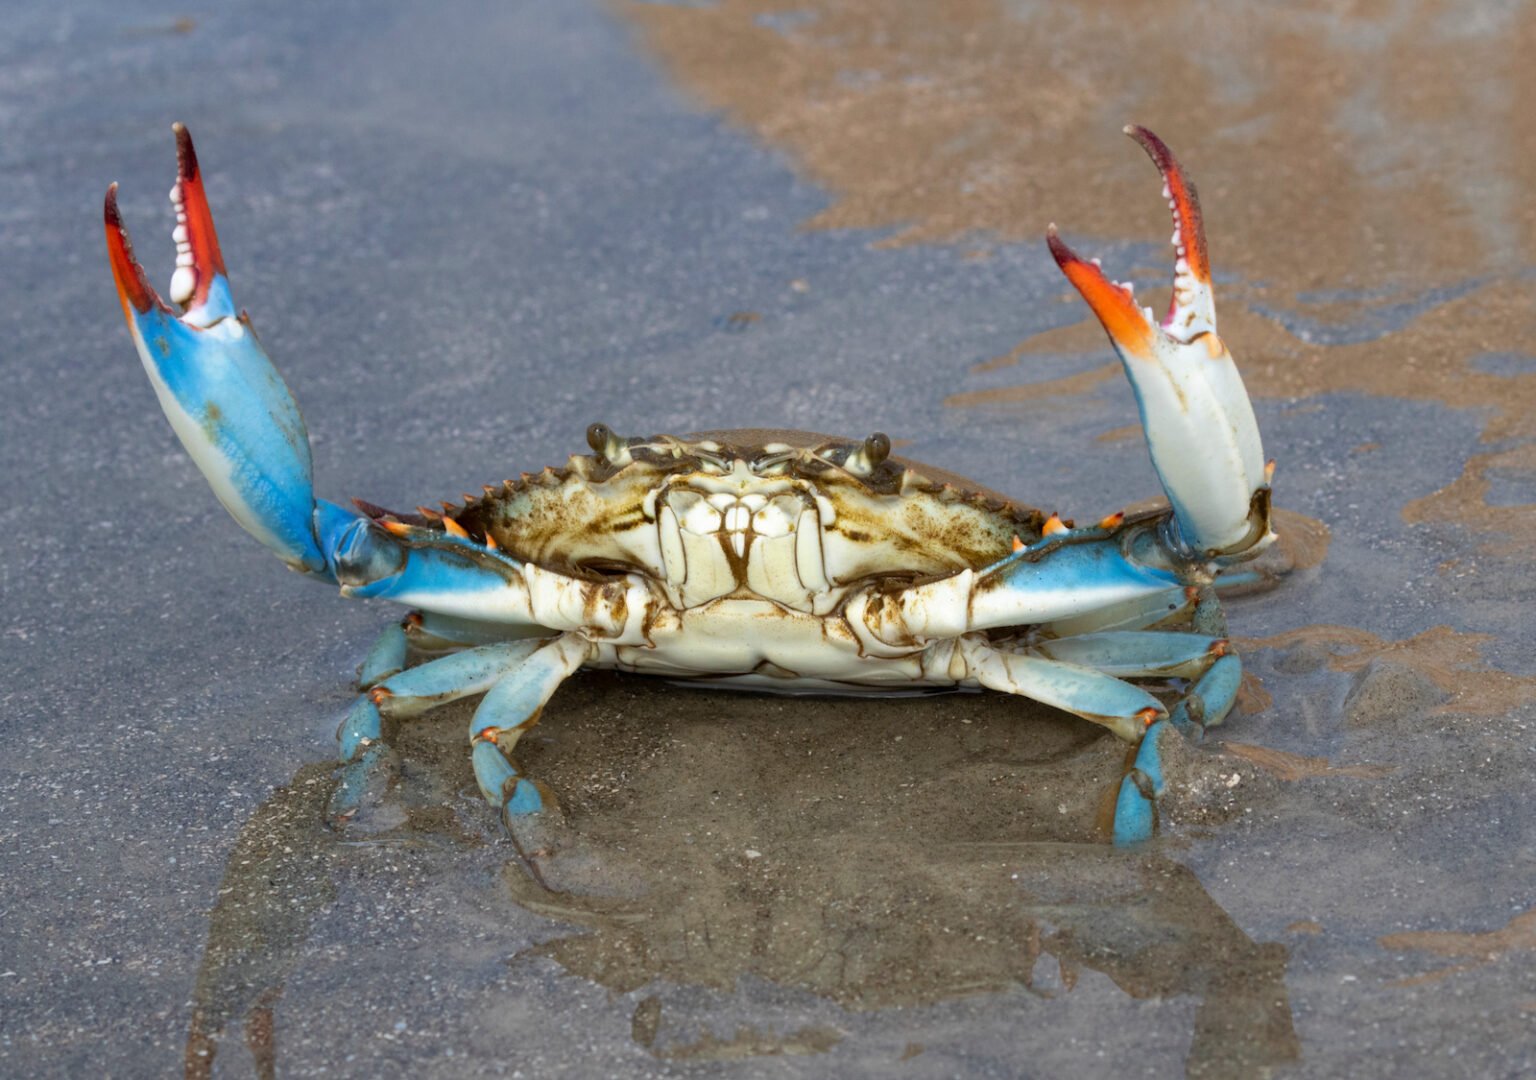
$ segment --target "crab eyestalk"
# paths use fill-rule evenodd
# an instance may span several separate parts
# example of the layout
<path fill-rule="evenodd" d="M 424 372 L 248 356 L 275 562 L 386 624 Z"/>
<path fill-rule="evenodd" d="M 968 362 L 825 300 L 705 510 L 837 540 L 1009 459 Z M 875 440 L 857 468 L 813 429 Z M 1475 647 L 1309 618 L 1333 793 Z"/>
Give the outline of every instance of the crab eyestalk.
<path fill-rule="evenodd" d="M 173 234 L 178 262 L 168 289 L 174 308 L 152 286 L 137 259 L 116 205 L 116 183 L 107 190 L 104 217 L 108 252 L 123 311 L 139 355 L 171 426 L 223 505 L 240 525 L 296 570 L 328 576 L 329 570 L 315 538 L 311 456 L 307 432 L 291 393 L 258 342 L 247 317 L 234 307 L 190 134 L 177 123 L 178 177 L 170 195 L 177 218 Z"/>
<path fill-rule="evenodd" d="M 1142 146 L 1161 173 L 1174 227 L 1172 240 L 1176 253 L 1172 300 L 1162 323 L 1135 302 L 1131 286 L 1108 279 L 1095 261 L 1083 261 L 1060 239 L 1053 224 L 1046 233 L 1050 249 L 1062 271 L 1091 307 L 1110 337 L 1134 390 L 1153 464 L 1173 507 L 1180 542 L 1199 557 L 1235 555 L 1252 549 L 1268 535 L 1265 463 L 1253 409 L 1231 356 L 1216 330 L 1216 317 L 1202 217 L 1196 191 L 1164 143 L 1144 127 L 1130 126 L 1124 130 Z"/>

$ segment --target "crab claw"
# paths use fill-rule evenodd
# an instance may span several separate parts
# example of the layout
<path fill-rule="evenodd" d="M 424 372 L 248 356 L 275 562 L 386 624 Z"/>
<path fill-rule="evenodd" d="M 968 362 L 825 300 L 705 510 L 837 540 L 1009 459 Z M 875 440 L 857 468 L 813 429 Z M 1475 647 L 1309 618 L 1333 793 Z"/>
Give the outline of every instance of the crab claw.
<path fill-rule="evenodd" d="M 234 306 L 190 135 L 177 123 L 178 177 L 170 195 L 176 212 L 177 265 L 168 290 L 174 309 L 154 290 L 136 259 L 116 203 L 116 183 L 107 190 L 104 217 L 108 253 L 125 317 L 144 366 L 170 424 L 224 506 L 240 525 L 297 570 L 328 574 L 315 534 L 311 459 L 307 432 L 293 397 L 261 347 L 248 320 Z"/>
<path fill-rule="evenodd" d="M 1131 286 L 1108 280 L 1096 261 L 1084 261 L 1049 227 L 1046 238 L 1056 262 L 1102 323 L 1117 351 L 1136 394 L 1151 457 L 1174 510 L 1180 541 L 1203 556 L 1232 555 L 1253 549 L 1269 534 L 1260 491 L 1268 489 L 1261 443 L 1252 407 L 1231 355 L 1216 332 L 1216 316 L 1202 218 L 1195 190 L 1164 143 L 1144 127 L 1130 126 L 1124 130 L 1142 146 L 1159 169 L 1173 218 L 1176 258 L 1172 299 L 1162 323 L 1135 302 Z"/>

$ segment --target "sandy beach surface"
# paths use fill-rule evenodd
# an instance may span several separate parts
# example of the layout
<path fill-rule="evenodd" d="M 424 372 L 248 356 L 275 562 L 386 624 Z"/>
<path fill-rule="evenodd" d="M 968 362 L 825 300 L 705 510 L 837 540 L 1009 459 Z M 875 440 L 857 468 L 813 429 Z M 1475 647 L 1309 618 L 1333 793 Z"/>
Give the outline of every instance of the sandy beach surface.
<path fill-rule="evenodd" d="M 0 321 L 4 334 L 0 695 L 0 1073 L 10 1076 L 1450 1077 L 1531 1075 L 1536 1063 L 1536 161 L 1536 12 L 1516 4 L 1389 0 L 1377 4 L 921 2 L 706 0 L 184 5 L 24 0 L 0 34 Z M 1130 392 L 1100 330 L 1045 250 L 1047 223 L 1161 305 L 1173 261 L 1156 175 L 1120 127 L 1141 122 L 1173 145 L 1202 191 L 1223 336 L 1241 365 L 1276 472 L 1282 577 L 1227 606 L 1248 676 L 1232 718 L 1175 763 L 1163 835 L 1134 851 L 1109 846 L 1103 823 L 1126 750 L 1094 725 L 1000 694 L 880 700 L 742 695 L 590 673 L 564 686 L 518 753 L 562 801 L 562 849 L 534 881 L 473 785 L 460 705 L 403 726 L 399 784 L 347 830 L 327 826 L 337 726 L 366 646 L 399 609 L 350 601 L 286 572 L 224 514 L 162 420 L 123 327 L 101 240 L 101 196 L 111 180 L 153 279 L 168 279 L 173 119 L 193 129 L 233 286 L 305 411 L 321 495 L 411 508 L 566 460 L 594 420 L 630 434 L 755 426 L 891 435 L 905 453 L 1047 510 L 1087 520 L 1158 495 Z"/>

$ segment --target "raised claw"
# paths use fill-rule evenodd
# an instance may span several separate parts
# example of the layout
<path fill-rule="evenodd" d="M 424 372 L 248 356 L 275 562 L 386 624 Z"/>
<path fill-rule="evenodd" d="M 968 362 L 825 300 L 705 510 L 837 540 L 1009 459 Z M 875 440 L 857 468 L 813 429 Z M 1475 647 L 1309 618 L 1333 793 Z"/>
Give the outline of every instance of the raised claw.
<path fill-rule="evenodd" d="M 1199 556 L 1232 555 L 1251 550 L 1268 536 L 1268 523 L 1259 492 L 1268 488 L 1262 446 L 1252 406 L 1230 353 L 1216 331 L 1216 316 L 1201 211 L 1196 193 L 1166 145 L 1147 129 L 1131 125 L 1124 130 L 1143 147 L 1161 172 L 1174 224 L 1173 243 L 1177 251 L 1171 303 L 1161 323 L 1135 302 L 1131 286 L 1107 279 L 1097 262 L 1078 257 L 1050 226 L 1046 238 L 1059 267 L 1092 308 L 1109 335 L 1135 392 L 1152 461 L 1173 507 L 1181 542 Z"/>
<path fill-rule="evenodd" d="M 107 249 L 126 321 L 162 408 L 180 440 L 220 500 L 239 524 L 295 569 L 324 575 L 330 573 L 315 537 L 311 458 L 307 432 L 291 393 L 258 342 L 248 318 L 234 307 L 191 138 L 185 127 L 177 123 L 178 177 L 170 195 L 176 212 L 177 265 L 168 290 L 174 309 L 152 287 L 136 258 L 116 204 L 116 183 L 107 190 L 104 214 Z"/>

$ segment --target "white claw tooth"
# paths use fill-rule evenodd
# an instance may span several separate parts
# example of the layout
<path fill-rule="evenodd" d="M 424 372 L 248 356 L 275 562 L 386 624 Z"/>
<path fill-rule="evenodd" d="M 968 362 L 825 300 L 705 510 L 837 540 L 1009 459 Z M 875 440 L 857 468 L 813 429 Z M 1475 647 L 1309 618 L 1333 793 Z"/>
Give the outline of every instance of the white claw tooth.
<path fill-rule="evenodd" d="M 189 234 L 185 224 L 179 224 L 173 229 L 172 238 L 175 243 L 179 245 L 189 241 Z"/>
<path fill-rule="evenodd" d="M 1190 271 L 1190 267 L 1186 258 L 1181 257 L 1176 260 L 1175 268 L 1176 274 L 1181 276 L 1188 275 Z"/>
<path fill-rule="evenodd" d="M 1162 187 L 1162 196 L 1166 199 L 1170 201 L 1170 206 L 1172 206 L 1172 196 L 1170 186 L 1165 180 Z"/>
<path fill-rule="evenodd" d="M 176 265 L 178 268 L 185 267 L 189 268 L 195 266 L 193 254 L 189 252 L 179 252 L 176 258 Z"/>
<path fill-rule="evenodd" d="M 191 267 L 179 265 L 172 276 L 168 290 L 168 295 L 173 302 L 183 304 L 191 300 L 195 288 L 196 276 Z"/>
<path fill-rule="evenodd" d="M 1097 267 L 1102 267 L 1102 263 L 1100 258 L 1095 257 L 1090 259 L 1089 262 L 1093 265 Z"/>

